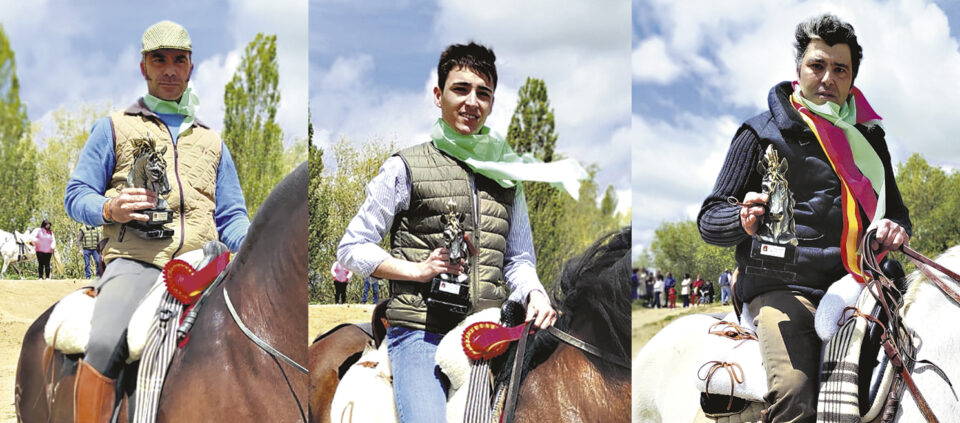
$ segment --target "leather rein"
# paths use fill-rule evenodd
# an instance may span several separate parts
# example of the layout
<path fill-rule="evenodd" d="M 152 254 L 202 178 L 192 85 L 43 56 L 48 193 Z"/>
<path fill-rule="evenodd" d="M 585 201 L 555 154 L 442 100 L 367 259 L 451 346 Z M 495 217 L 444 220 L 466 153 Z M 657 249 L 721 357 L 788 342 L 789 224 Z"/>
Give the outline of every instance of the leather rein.
<path fill-rule="evenodd" d="M 527 345 L 527 341 L 530 335 L 537 330 L 533 326 L 533 321 L 525 323 L 524 328 L 516 349 L 505 401 L 501 423 L 512 423 L 517 406 L 523 365 L 523 359 Z M 599 348 L 553 326 L 549 326 L 546 332 L 563 342 L 577 349 L 597 357 L 615 365 L 629 370 L 631 366 L 628 361 L 603 351 Z"/>
<path fill-rule="evenodd" d="M 889 326 L 879 325 L 884 330 L 880 340 L 884 352 L 890 360 L 903 384 L 909 389 L 923 416 L 929 422 L 939 422 L 911 376 L 910 371 L 914 363 L 920 362 L 937 366 L 926 360 L 917 360 L 907 351 L 912 351 L 912 341 L 904 326 L 898 313 L 903 305 L 902 298 L 892 282 L 882 272 L 876 256 L 870 246 L 870 242 L 876 239 L 876 229 L 872 229 L 863 236 L 860 247 L 862 268 L 869 278 L 865 288 L 875 297 L 886 313 L 889 319 Z M 960 276 L 903 244 L 900 249 L 934 285 L 960 307 L 960 296 L 939 277 L 930 270 L 930 266 L 951 278 L 954 284 L 960 284 Z M 893 421 L 900 402 L 898 390 L 892 386 L 881 418 L 882 422 Z"/>

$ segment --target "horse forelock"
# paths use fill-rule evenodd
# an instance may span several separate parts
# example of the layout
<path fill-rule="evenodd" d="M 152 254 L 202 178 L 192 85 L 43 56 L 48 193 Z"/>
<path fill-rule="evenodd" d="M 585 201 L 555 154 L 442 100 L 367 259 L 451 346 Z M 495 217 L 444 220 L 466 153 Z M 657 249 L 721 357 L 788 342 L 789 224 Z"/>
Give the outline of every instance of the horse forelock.
<path fill-rule="evenodd" d="M 904 295 L 904 300 L 903 313 L 906 313 L 911 305 L 916 302 L 919 291 L 923 285 L 933 283 L 918 269 L 911 272 L 907 277 L 906 281 L 907 289 Z M 960 245 L 952 247 L 934 259 L 935 262 L 947 268 L 956 272 L 960 267 Z M 957 285 L 947 284 L 956 289 Z M 931 269 L 936 274 L 940 274 L 935 270 Z"/>

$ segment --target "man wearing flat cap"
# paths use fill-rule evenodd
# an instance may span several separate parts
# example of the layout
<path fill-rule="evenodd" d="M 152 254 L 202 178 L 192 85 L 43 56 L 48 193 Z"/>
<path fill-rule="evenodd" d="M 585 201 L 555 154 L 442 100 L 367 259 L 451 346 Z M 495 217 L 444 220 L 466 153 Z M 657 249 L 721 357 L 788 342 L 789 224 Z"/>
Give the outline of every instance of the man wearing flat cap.
<path fill-rule="evenodd" d="M 191 41 L 185 28 L 171 21 L 162 21 L 147 28 L 142 38 L 140 71 L 146 81 L 147 93 L 123 111 L 114 112 L 95 123 L 66 188 L 65 207 L 71 218 L 84 224 L 103 227 L 105 272 L 96 285 L 98 292 L 88 344 L 77 374 L 75 417 L 76 422 L 109 422 L 115 403 L 115 381 L 126 358 L 125 329 L 135 308 L 157 278 L 165 262 L 183 253 L 202 248 L 207 241 L 220 240 L 233 251 L 238 250 L 250 224 L 234 163 L 226 146 L 215 132 L 197 118 L 198 98 L 187 85 L 193 69 Z M 146 189 L 128 186 L 127 177 L 133 167 L 136 150 L 150 144 L 166 164 L 165 171 L 170 187 L 167 195 Z M 145 222 L 150 219 L 142 210 L 157 208 L 158 200 L 173 212 L 171 221 L 164 224 L 161 236 L 144 236 L 125 224 L 136 221 Z"/>

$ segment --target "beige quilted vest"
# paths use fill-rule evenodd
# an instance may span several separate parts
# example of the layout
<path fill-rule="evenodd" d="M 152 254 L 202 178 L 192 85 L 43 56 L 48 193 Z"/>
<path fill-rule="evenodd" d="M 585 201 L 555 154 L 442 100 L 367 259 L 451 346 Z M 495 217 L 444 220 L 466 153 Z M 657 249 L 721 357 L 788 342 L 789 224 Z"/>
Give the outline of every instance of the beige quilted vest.
<path fill-rule="evenodd" d="M 164 198 L 174 213 L 172 222 L 165 226 L 175 232 L 171 238 L 159 240 L 144 240 L 128 229 L 120 241 L 121 224 L 108 224 L 103 227 L 104 237 L 108 240 L 103 255 L 105 262 L 122 257 L 153 264 L 160 267 L 181 253 L 201 248 L 206 241 L 219 239 L 214 219 L 216 178 L 221 155 L 222 144 L 218 135 L 197 120 L 189 130 L 180 133 L 176 146 L 172 141 L 170 132 L 155 114 L 148 109 L 141 99 L 125 111 L 112 113 L 110 117 L 114 138 L 115 168 L 104 196 L 111 198 L 117 196 L 120 190 L 126 187 L 126 179 L 133 163 L 133 147 L 130 140 L 147 138 L 147 133 L 156 142 L 157 148 L 167 147 L 163 156 L 167 164 L 166 171 L 171 190 Z"/>

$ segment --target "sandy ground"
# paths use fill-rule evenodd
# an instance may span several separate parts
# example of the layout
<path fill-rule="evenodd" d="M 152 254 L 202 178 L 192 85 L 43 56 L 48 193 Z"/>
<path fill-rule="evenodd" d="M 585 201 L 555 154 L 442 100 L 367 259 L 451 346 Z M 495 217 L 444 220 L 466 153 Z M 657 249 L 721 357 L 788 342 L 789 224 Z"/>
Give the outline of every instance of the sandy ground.
<path fill-rule="evenodd" d="M 713 305 L 708 307 L 681 308 L 667 309 L 663 308 L 659 309 L 635 308 L 632 311 L 632 352 L 631 356 L 635 356 L 643 346 L 650 339 L 661 329 L 678 317 L 691 314 L 704 313 L 725 313 L 733 310 L 732 306 Z"/>
<path fill-rule="evenodd" d="M 369 304 L 343 304 L 339 305 L 329 304 L 324 304 L 320 305 L 309 305 L 309 312 L 308 334 L 310 342 L 320 334 L 336 326 L 341 323 L 355 323 L 370 322 L 372 311 L 375 305 Z"/>
<path fill-rule="evenodd" d="M 0 280 L 0 423 L 17 422 L 13 403 L 16 371 L 23 336 L 33 321 L 50 306 L 64 296 L 82 286 L 85 281 L 79 280 Z"/>

